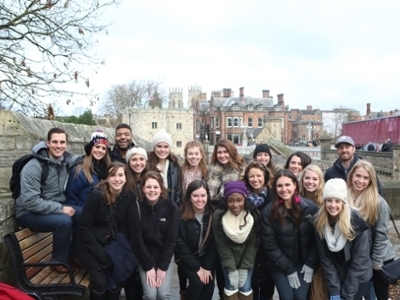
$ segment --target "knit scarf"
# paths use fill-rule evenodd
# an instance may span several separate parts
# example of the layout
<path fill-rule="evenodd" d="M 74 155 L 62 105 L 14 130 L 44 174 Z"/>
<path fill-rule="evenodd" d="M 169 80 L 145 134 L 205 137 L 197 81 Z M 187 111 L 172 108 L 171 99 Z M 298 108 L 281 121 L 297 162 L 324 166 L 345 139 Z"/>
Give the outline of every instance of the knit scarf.
<path fill-rule="evenodd" d="M 245 242 L 254 224 L 254 220 L 251 214 L 249 213 L 246 218 L 247 223 L 245 225 L 244 217 L 247 211 L 243 210 L 237 215 L 232 214 L 229 210 L 222 216 L 222 226 L 225 233 L 229 239 L 236 243 L 241 244 Z M 241 224 L 243 226 L 240 228 Z"/>
<path fill-rule="evenodd" d="M 107 166 L 103 160 L 99 162 L 93 159 L 92 161 L 93 167 L 93 169 L 94 173 L 98 175 L 98 176 L 101 180 L 105 180 L 107 177 Z"/>
<path fill-rule="evenodd" d="M 335 227 L 333 233 L 331 227 L 327 224 L 325 225 L 324 230 L 325 239 L 327 243 L 328 248 L 333 252 L 337 252 L 341 251 L 344 247 L 347 241 L 346 239 L 340 230 L 338 225 L 336 222 Z"/>
<path fill-rule="evenodd" d="M 264 204 L 268 194 L 268 190 L 265 186 L 258 195 L 256 193 L 247 191 L 249 192 L 248 193 L 247 200 L 251 201 L 256 207 L 259 207 L 263 205 Z"/>

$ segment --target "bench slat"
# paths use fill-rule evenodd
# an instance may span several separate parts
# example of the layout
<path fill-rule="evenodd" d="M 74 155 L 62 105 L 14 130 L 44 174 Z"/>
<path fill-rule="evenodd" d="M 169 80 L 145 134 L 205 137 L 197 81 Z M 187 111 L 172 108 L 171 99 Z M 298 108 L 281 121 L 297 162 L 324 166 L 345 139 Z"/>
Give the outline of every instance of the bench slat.
<path fill-rule="evenodd" d="M 37 234 L 33 235 L 23 238 L 24 239 L 19 239 L 19 243 L 22 251 L 23 251 L 27 248 L 32 246 L 41 241 L 49 237 L 50 237 L 51 241 L 49 241 L 51 244 L 52 240 L 52 234 L 50 233 L 35 233 Z"/>
<path fill-rule="evenodd" d="M 35 266 L 31 267 L 27 267 L 26 270 L 26 276 L 29 280 L 30 279 L 42 270 L 43 270 L 44 267 L 38 266 Z M 43 262 L 50 261 L 51 259 L 51 253 L 50 253 L 41 261 Z"/>
<path fill-rule="evenodd" d="M 34 244 L 30 247 L 25 248 L 25 250 L 22 250 L 22 253 L 24 261 L 29 262 L 40 262 L 43 258 L 45 256 L 49 253 L 48 251 L 52 252 L 52 241 L 53 241 L 52 237 L 46 237 L 46 238 Z M 36 254 L 40 253 L 40 255 Z"/>

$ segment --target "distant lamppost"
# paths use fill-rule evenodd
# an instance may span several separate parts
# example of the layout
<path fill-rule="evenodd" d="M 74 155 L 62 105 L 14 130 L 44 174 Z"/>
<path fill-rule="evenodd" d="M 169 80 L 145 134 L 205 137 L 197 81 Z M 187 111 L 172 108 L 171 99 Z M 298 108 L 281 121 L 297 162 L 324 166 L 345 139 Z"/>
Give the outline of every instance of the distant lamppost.
<path fill-rule="evenodd" d="M 311 141 L 312 143 L 312 134 L 314 127 L 311 123 L 308 123 L 307 128 L 308 134 L 308 138 L 307 143 Z"/>

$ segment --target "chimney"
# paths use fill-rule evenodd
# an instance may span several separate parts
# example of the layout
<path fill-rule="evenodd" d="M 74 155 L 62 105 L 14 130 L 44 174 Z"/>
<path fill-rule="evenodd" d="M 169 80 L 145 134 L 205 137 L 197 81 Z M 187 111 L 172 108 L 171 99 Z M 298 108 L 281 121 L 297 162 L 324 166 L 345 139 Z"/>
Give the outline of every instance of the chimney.
<path fill-rule="evenodd" d="M 229 88 L 224 88 L 223 91 L 223 97 L 226 98 L 232 97 L 231 96 L 231 89 Z"/>
<path fill-rule="evenodd" d="M 240 87 L 239 94 L 240 99 L 241 97 L 241 102 L 244 102 L 244 87 Z"/>
<path fill-rule="evenodd" d="M 214 91 L 213 94 L 214 97 L 221 97 L 221 91 Z"/>
<path fill-rule="evenodd" d="M 269 98 L 270 97 L 269 94 L 270 91 L 268 90 L 262 90 L 262 98 Z"/>
<path fill-rule="evenodd" d="M 278 99 L 278 105 L 282 107 L 285 105 L 284 100 L 284 94 L 282 93 L 283 94 L 279 94 L 277 95 Z"/>
<path fill-rule="evenodd" d="M 392 109 L 389 113 L 389 116 L 393 116 L 394 115 L 394 111 Z"/>
<path fill-rule="evenodd" d="M 311 105 L 307 105 L 307 111 L 312 111 L 312 106 Z"/>
<path fill-rule="evenodd" d="M 200 99 L 202 100 L 206 100 L 207 98 L 207 93 L 206 92 L 202 92 L 200 95 Z"/>
<path fill-rule="evenodd" d="M 366 114 L 367 116 L 371 114 L 371 103 L 367 103 L 366 105 L 367 107 Z"/>

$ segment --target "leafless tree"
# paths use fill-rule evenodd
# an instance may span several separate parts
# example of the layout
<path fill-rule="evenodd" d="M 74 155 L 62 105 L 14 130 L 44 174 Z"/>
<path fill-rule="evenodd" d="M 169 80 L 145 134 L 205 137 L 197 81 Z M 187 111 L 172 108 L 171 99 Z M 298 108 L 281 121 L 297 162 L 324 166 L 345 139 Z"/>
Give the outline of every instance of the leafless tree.
<path fill-rule="evenodd" d="M 105 97 L 101 102 L 100 111 L 104 114 L 120 121 L 124 110 L 127 108 L 152 107 L 150 108 L 158 107 L 162 108 L 162 105 L 166 100 L 165 92 L 162 88 L 161 83 L 157 81 L 147 80 L 141 80 L 137 81 L 133 80 L 131 83 L 112 86 L 106 93 Z"/>
<path fill-rule="evenodd" d="M 100 17 L 107 7 L 117 4 L 120 0 L 81 0 L 77 1 L 65 0 L 0 0 L 0 95 L 8 109 L 15 109 L 31 114 L 42 114 L 46 111 L 47 105 L 44 100 L 51 99 L 63 100 L 70 105 L 74 94 L 89 96 L 88 101 L 91 106 L 97 100 L 90 90 L 90 75 L 104 62 L 95 53 L 92 48 L 97 42 L 96 37 L 99 32 L 106 32 L 106 26 L 111 25 Z"/>

